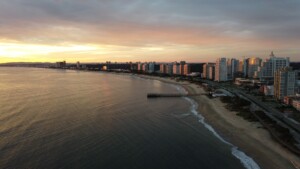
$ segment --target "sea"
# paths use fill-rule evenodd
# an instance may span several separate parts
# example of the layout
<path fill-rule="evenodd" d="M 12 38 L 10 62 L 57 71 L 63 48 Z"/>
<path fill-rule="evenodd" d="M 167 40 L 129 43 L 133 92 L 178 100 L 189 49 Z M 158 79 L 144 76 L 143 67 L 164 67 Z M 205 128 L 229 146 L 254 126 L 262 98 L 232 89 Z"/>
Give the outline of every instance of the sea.
<path fill-rule="evenodd" d="M 189 98 L 165 98 L 147 99 L 147 93 L 185 93 L 184 89 L 179 86 L 168 84 L 155 80 L 141 78 L 136 75 L 68 70 L 33 68 L 7 67 L 0 67 L 0 169 L 260 169 L 252 158 L 224 139 L 206 122 L 204 117 L 197 110 L 197 103 Z"/>

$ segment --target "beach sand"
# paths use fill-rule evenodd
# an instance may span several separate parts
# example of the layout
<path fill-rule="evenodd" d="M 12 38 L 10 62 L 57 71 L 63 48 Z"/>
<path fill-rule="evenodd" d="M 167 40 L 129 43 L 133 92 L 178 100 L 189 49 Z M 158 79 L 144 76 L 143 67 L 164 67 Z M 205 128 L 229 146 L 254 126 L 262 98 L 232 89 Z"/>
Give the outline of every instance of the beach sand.
<path fill-rule="evenodd" d="M 237 116 L 235 112 L 230 111 L 225 108 L 225 104 L 221 102 L 219 98 L 215 98 L 211 99 L 204 95 L 196 96 L 190 97 L 197 102 L 198 106 L 198 112 L 205 117 L 205 121 L 209 124 L 227 141 L 238 147 L 242 151 L 252 158 L 263 169 L 293 169 L 297 168 L 290 162 L 293 161 L 296 165 L 300 165 L 300 158 L 288 150 L 272 139 L 268 131 L 262 128 L 261 129 L 262 125 L 258 122 L 250 122 L 245 120 L 241 117 Z M 138 75 L 141 77 L 149 79 L 158 80 L 163 82 L 168 83 L 179 85 L 185 88 L 190 94 L 201 93 L 205 93 L 205 91 L 198 85 L 187 82 L 178 82 L 172 79 L 168 78 L 163 78 L 150 76 Z"/>

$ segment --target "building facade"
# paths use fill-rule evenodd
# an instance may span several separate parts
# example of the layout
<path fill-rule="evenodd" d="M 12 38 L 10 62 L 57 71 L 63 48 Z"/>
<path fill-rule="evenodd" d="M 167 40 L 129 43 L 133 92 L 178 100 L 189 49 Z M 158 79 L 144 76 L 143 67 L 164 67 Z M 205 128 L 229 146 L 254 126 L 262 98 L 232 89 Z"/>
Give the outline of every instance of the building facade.
<path fill-rule="evenodd" d="M 248 66 L 246 67 L 248 67 L 247 74 L 248 78 L 258 78 L 258 73 L 261 63 L 262 60 L 261 59 L 256 57 L 251 57 L 253 58 L 249 58 L 248 62 Z"/>
<path fill-rule="evenodd" d="M 275 71 L 274 82 L 274 94 L 275 98 L 279 100 L 283 100 L 284 96 L 291 96 L 295 95 L 296 77 L 296 72 L 291 69 L 293 68 L 287 67 L 283 67 L 285 68 L 280 68 Z"/>
<path fill-rule="evenodd" d="M 215 66 L 215 64 L 213 63 L 206 63 L 204 65 L 203 63 L 203 68 L 202 68 L 203 70 L 202 74 L 202 78 L 209 79 L 210 69 L 210 68 Z"/>
<path fill-rule="evenodd" d="M 279 69 L 279 68 L 288 67 L 290 64 L 289 58 L 275 57 L 274 53 L 272 52 L 271 51 L 270 58 L 265 60 L 262 64 L 260 74 L 260 80 L 263 81 L 273 81 L 274 79 L 274 77 L 275 71 Z"/>
<path fill-rule="evenodd" d="M 225 58 L 219 58 L 216 60 L 215 73 L 215 81 L 219 81 L 217 82 L 223 81 L 227 81 L 227 59 Z"/>

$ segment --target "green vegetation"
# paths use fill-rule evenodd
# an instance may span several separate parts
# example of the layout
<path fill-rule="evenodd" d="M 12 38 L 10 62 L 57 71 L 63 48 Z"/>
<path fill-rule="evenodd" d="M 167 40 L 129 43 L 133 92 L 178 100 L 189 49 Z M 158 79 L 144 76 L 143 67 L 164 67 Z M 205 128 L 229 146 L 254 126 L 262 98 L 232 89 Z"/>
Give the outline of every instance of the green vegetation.
<path fill-rule="evenodd" d="M 256 117 L 251 113 L 250 108 L 251 102 L 248 101 L 244 99 L 237 97 L 233 97 L 225 96 L 220 98 L 223 103 L 227 103 L 227 105 L 225 106 L 228 110 L 238 112 L 235 114 L 242 117 L 246 120 L 252 122 L 257 121 Z"/>
<path fill-rule="evenodd" d="M 298 143 L 290 133 L 288 129 L 276 123 L 276 121 L 275 121 L 266 115 L 265 112 L 261 111 L 255 111 L 254 113 L 255 115 L 263 125 L 271 134 L 274 139 L 287 148 L 296 154 L 300 155 L 300 151 L 296 145 L 294 145 Z"/>

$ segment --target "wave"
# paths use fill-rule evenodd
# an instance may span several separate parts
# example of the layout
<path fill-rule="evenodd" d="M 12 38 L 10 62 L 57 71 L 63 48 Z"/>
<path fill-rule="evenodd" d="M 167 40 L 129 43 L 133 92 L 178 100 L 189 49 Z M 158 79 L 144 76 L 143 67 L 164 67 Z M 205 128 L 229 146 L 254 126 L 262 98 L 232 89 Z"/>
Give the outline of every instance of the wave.
<path fill-rule="evenodd" d="M 183 87 L 179 85 L 173 84 L 171 84 L 169 85 L 176 89 L 179 93 L 184 94 L 188 94 L 188 91 Z"/>
<path fill-rule="evenodd" d="M 213 127 L 205 122 L 205 118 L 197 111 L 198 107 L 198 105 L 193 99 L 186 97 L 183 98 L 188 101 L 192 105 L 190 109 L 193 115 L 194 115 L 199 119 L 198 121 L 202 124 L 203 124 L 206 129 L 213 133 L 213 135 L 217 137 L 219 140 L 228 145 L 231 146 L 231 152 L 233 156 L 240 160 L 240 161 L 246 169 L 260 169 L 260 168 L 256 162 L 250 157 L 248 156 L 243 152 L 239 150 L 237 146 L 235 146 L 229 142 L 227 141 L 218 134 Z"/>

